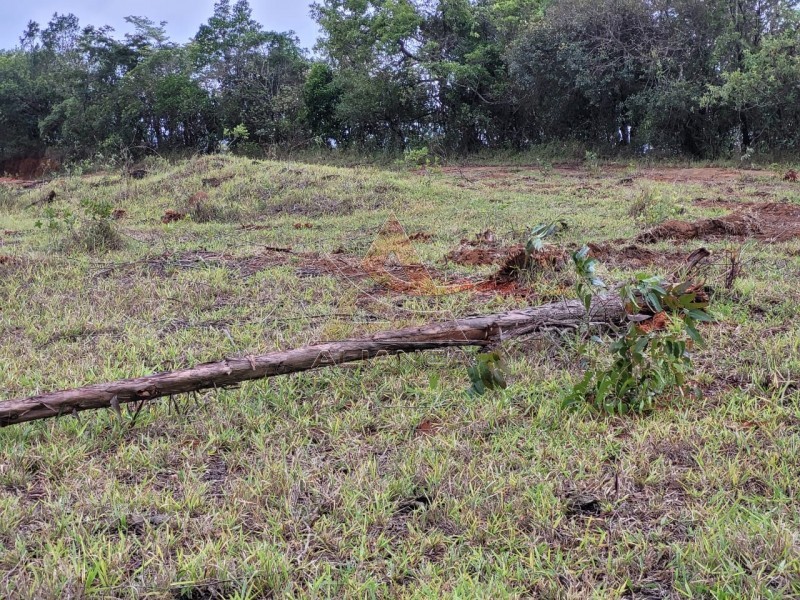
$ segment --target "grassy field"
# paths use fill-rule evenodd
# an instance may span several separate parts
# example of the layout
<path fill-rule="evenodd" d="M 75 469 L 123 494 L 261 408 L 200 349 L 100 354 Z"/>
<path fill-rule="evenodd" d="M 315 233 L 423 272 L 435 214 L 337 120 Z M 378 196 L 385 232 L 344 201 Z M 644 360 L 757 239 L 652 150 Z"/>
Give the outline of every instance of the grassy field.
<path fill-rule="evenodd" d="M 618 418 L 561 409 L 562 397 L 585 367 L 573 338 L 542 335 L 505 344 L 509 387 L 480 397 L 466 395 L 474 352 L 457 350 L 394 358 L 247 384 L 238 388 L 148 404 L 133 424 L 128 412 L 101 411 L 0 429 L 0 598 L 241 598 L 290 597 L 377 598 L 800 598 L 800 415 L 798 411 L 800 240 L 774 242 L 723 237 L 628 247 L 642 230 L 665 220 L 720 216 L 747 202 L 800 204 L 800 184 L 782 181 L 780 172 L 622 165 L 455 166 L 407 171 L 332 167 L 215 156 L 174 163 L 150 162 L 139 180 L 113 171 L 59 178 L 30 189 L 0 184 L 0 400 L 166 370 L 235 355 L 244 356 L 401 326 L 552 301 L 573 296 L 570 269 L 539 273 L 516 288 L 429 295 L 393 289 L 347 268 L 378 248 L 387 222 L 395 216 L 413 241 L 413 250 L 437 282 L 480 280 L 497 266 L 463 266 L 444 256 L 489 229 L 500 246 L 522 242 L 532 225 L 562 218 L 570 226 L 556 242 L 568 248 L 608 241 L 602 276 L 619 283 L 637 271 L 665 275 L 701 244 L 715 252 L 706 274 L 717 322 L 702 328 L 708 344 L 695 355 L 694 381 L 703 395 L 668 398 L 650 415 Z M 724 284 L 729 252 L 742 258 L 742 273 L 729 291 Z"/>

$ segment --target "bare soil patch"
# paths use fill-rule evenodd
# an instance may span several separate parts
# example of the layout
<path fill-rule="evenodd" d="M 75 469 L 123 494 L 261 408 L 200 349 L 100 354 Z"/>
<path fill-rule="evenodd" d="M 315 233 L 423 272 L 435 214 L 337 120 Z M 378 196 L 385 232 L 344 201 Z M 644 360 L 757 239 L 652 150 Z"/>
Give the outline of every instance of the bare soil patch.
<path fill-rule="evenodd" d="M 52 172 L 57 171 L 60 165 L 57 161 L 48 158 L 38 157 L 24 157 L 6 160 L 0 163 L 0 173 L 8 173 L 18 178 L 27 180 L 36 178 Z"/>
<path fill-rule="evenodd" d="M 617 183 L 623 185 L 632 183 L 637 179 L 675 183 L 687 183 L 711 185 L 729 185 L 742 180 L 775 176 L 773 172 L 753 169 L 734 169 L 718 167 L 698 167 L 694 168 L 676 167 L 661 167 L 657 169 L 646 169 L 637 171 L 634 175 L 626 176 Z M 449 166 L 441 168 L 444 174 L 461 178 L 469 182 L 500 180 L 514 180 L 533 187 L 540 183 L 529 176 L 518 176 L 522 172 L 543 170 L 539 165 L 501 166 Z M 593 175 L 587 167 L 582 164 L 563 163 L 555 165 L 549 169 L 563 177 L 578 178 L 585 178 Z M 617 177 L 628 168 L 624 164 L 608 164 L 599 166 L 600 178 L 604 175 Z"/>
<path fill-rule="evenodd" d="M 521 245 L 510 248 L 502 245 L 497 239 L 496 235 L 490 230 L 486 230 L 475 235 L 473 239 L 462 238 L 458 247 L 446 255 L 446 260 L 463 266 L 480 266 L 503 263 L 511 254 L 515 254 L 521 247 Z"/>
<path fill-rule="evenodd" d="M 44 184 L 44 182 L 42 181 L 30 179 L 24 179 L 12 177 L 0 177 L 0 185 L 17 186 L 27 189 L 34 188 Z"/>
<path fill-rule="evenodd" d="M 775 175 L 771 172 L 752 169 L 731 169 L 715 167 L 701 167 L 699 168 L 660 168 L 656 170 L 645 170 L 639 176 L 648 180 L 678 183 L 723 184 L 733 183 L 745 178 L 752 178 L 770 176 Z"/>
<path fill-rule="evenodd" d="M 161 223 L 167 224 L 175 222 L 182 220 L 187 217 L 186 213 L 181 212 L 170 209 L 168 209 L 164 214 L 161 219 Z"/>
<path fill-rule="evenodd" d="M 674 220 L 667 221 L 639 235 L 637 241 L 643 243 L 651 243 L 666 239 L 676 239 L 683 240 L 728 237 L 751 237 L 768 242 L 778 242 L 800 237 L 800 206 L 781 203 L 752 203 L 739 210 L 720 218 L 704 219 L 693 222 Z"/>
<path fill-rule="evenodd" d="M 562 270 L 569 260 L 569 253 L 566 248 L 555 246 L 546 246 L 540 250 L 528 255 L 524 247 L 520 246 L 510 248 L 500 268 L 493 278 L 497 283 L 504 283 L 518 280 L 522 274 L 537 271 L 548 271 L 557 272 Z"/>

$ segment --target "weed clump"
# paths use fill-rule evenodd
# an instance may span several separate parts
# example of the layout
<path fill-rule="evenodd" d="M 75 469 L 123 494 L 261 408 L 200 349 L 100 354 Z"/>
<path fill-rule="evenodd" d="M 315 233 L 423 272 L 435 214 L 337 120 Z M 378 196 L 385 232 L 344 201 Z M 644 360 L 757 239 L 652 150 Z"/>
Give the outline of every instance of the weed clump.
<path fill-rule="evenodd" d="M 640 194 L 632 203 L 629 210 L 629 215 L 640 227 L 652 227 L 682 214 L 685 210 L 674 201 L 674 198 L 658 192 L 651 187 L 647 187 L 642 190 Z"/>
<path fill-rule="evenodd" d="M 112 222 L 108 219 L 90 219 L 82 224 L 72 237 L 72 244 L 76 247 L 94 253 L 100 253 L 108 251 L 114 251 L 123 249 L 125 245 L 124 240 Z"/>
<path fill-rule="evenodd" d="M 63 251 L 79 250 L 97 253 L 124 249 L 125 245 L 124 239 L 118 231 L 113 222 L 116 212 L 112 204 L 106 201 L 97 201 L 86 199 L 80 202 L 81 214 L 75 214 L 68 208 L 57 208 L 49 206 L 44 209 L 44 221 L 38 220 L 35 225 L 39 228 L 45 228 L 52 232 L 61 232 L 63 236 L 56 245 L 57 249 Z"/>
<path fill-rule="evenodd" d="M 11 189 L 4 185 L 0 185 L 0 209 L 9 212 L 18 207 L 18 195 Z"/>

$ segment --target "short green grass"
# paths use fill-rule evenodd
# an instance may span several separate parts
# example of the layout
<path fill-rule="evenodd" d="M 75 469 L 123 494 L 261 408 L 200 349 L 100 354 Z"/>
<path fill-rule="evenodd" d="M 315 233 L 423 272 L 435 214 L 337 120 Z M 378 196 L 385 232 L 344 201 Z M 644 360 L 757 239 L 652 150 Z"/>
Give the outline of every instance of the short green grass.
<path fill-rule="evenodd" d="M 0 597 L 209 598 L 318 597 L 347 598 L 800 598 L 800 514 L 798 510 L 800 337 L 797 319 L 800 243 L 749 243 L 742 250 L 744 271 L 730 292 L 722 288 L 725 266 L 718 260 L 708 273 L 718 322 L 703 329 L 709 344 L 695 358 L 702 398 L 673 397 L 651 416 L 615 418 L 561 410 L 562 395 L 583 367 L 573 339 L 542 336 L 510 342 L 501 349 L 508 363 L 509 389 L 479 397 L 466 395 L 472 350 L 407 356 L 246 384 L 240 388 L 151 403 L 134 422 L 105 411 L 0 429 Z M 161 371 L 233 355 L 244 356 L 362 332 L 372 329 L 496 311 L 570 294 L 568 271 L 533 278 L 530 299 L 464 293 L 432 298 L 377 293 L 368 281 L 305 273 L 297 255 L 278 260 L 265 247 L 364 256 L 386 221 L 395 214 L 408 233 L 429 232 L 414 248 L 423 262 L 445 275 L 464 276 L 488 272 L 443 263 L 443 257 L 463 239 L 490 228 L 506 243 L 520 242 L 527 227 L 559 218 L 569 222 L 560 244 L 634 238 L 645 224 L 665 218 L 693 218 L 725 212 L 693 203 L 694 198 L 800 202 L 800 188 L 767 171 L 716 182 L 652 178 L 653 165 L 562 169 L 548 165 L 387 171 L 212 156 L 171 164 L 153 160 L 141 181 L 110 172 L 56 179 L 34 190 L 0 189 L 0 399 Z M 67 233 L 47 229 L 42 197 L 54 189 L 53 208 L 78 212 L 81 200 L 108 201 L 127 214 L 113 223 L 125 247 L 100 254 L 62 243 Z M 160 223 L 165 210 L 191 212 L 191 196 L 206 191 L 204 222 Z M 740 240 L 655 245 L 655 251 L 688 253 L 702 244 L 714 250 L 738 249 Z M 616 283 L 634 272 L 623 264 L 607 263 L 602 276 Z M 637 219 L 644 198 L 657 198 L 657 206 Z M 665 275 L 675 266 L 664 262 L 650 270 Z"/>

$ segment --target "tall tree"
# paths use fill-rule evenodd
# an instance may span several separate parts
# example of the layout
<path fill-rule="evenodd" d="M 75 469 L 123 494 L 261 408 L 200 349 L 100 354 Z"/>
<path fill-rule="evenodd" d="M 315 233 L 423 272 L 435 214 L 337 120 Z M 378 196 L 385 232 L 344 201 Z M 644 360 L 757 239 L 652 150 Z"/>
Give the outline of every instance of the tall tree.
<path fill-rule="evenodd" d="M 264 143 L 284 142 L 295 136 L 294 125 L 288 127 L 287 122 L 298 123 L 302 102 L 300 91 L 304 82 L 307 62 L 293 33 L 278 33 L 265 31 L 253 18 L 247 0 L 239 0 L 233 4 L 228 0 L 220 0 L 215 5 L 213 16 L 200 28 L 193 41 L 191 50 L 202 83 L 217 104 L 221 123 L 224 129 L 244 125 L 255 140 Z"/>

